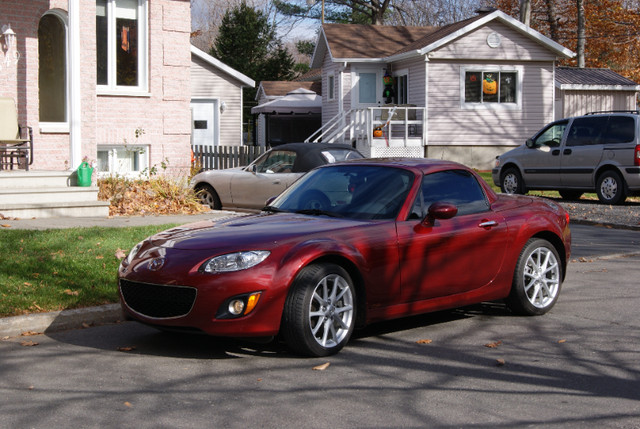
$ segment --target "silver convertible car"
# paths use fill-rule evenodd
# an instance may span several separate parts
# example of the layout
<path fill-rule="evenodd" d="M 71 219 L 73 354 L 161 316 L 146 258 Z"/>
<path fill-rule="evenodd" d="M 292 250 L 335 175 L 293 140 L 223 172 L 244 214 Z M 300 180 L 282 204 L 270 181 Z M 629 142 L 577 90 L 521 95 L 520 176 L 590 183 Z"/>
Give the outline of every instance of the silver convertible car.
<path fill-rule="evenodd" d="M 216 210 L 229 207 L 255 209 L 262 209 L 269 198 L 277 196 L 300 177 L 315 167 L 340 161 L 363 158 L 362 154 L 348 145 L 321 143 L 288 143 L 269 150 L 247 166 L 221 170 L 212 170 L 199 173 L 193 177 L 190 184 L 200 198 L 201 202 Z"/>

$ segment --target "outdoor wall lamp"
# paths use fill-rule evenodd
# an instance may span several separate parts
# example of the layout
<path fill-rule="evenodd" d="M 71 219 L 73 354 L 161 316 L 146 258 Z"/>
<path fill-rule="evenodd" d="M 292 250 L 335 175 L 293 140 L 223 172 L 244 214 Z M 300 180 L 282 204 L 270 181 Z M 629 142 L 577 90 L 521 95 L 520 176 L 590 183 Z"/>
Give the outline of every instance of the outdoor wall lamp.
<path fill-rule="evenodd" d="M 7 24 L 2 27 L 2 50 L 4 53 L 5 59 L 4 63 L 5 67 L 10 66 L 12 62 L 16 64 L 20 56 L 16 48 L 16 34 L 11 28 L 10 24 Z"/>

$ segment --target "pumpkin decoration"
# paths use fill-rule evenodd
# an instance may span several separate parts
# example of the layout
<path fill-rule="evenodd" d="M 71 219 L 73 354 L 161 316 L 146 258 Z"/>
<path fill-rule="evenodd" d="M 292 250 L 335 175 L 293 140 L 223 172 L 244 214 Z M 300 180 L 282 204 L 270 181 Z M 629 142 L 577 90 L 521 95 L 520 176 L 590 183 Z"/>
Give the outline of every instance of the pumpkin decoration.
<path fill-rule="evenodd" d="M 487 74 L 484 80 L 483 81 L 483 93 L 489 95 L 493 95 L 497 93 L 497 83 L 493 78 L 492 74 Z"/>
<path fill-rule="evenodd" d="M 375 127 L 373 131 L 373 137 L 383 137 L 383 133 L 381 127 Z"/>

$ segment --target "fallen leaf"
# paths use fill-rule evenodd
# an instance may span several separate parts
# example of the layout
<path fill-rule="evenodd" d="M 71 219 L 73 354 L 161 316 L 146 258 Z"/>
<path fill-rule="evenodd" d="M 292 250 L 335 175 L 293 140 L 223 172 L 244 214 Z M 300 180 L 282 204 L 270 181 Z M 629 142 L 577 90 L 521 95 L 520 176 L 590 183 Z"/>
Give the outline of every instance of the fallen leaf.
<path fill-rule="evenodd" d="M 27 347 L 35 346 L 39 345 L 39 343 L 32 341 L 24 341 L 20 343 L 22 346 Z"/>
<path fill-rule="evenodd" d="M 564 339 L 562 339 L 557 342 L 559 343 L 564 343 L 568 340 Z"/>
<path fill-rule="evenodd" d="M 504 366 L 506 362 L 505 361 L 504 359 L 497 359 L 496 361 L 496 365 L 499 366 Z"/>
<path fill-rule="evenodd" d="M 499 347 L 502 343 L 502 341 L 498 341 L 496 342 L 485 344 L 485 347 L 490 348 L 495 348 Z"/>
<path fill-rule="evenodd" d="M 81 326 L 86 329 L 86 328 L 90 328 L 91 326 L 91 325 L 85 322 L 83 322 Z"/>
<path fill-rule="evenodd" d="M 26 336 L 30 336 L 41 335 L 41 333 L 40 332 L 30 331 L 24 331 L 26 332 L 22 332 L 20 335 L 24 337 Z"/>
<path fill-rule="evenodd" d="M 118 351 L 127 352 L 135 350 L 136 348 L 132 346 L 128 346 L 124 347 L 118 347 L 117 349 Z"/>
<path fill-rule="evenodd" d="M 28 286 L 32 286 L 32 284 L 28 282 L 24 282 L 23 285 Z"/>
<path fill-rule="evenodd" d="M 415 342 L 418 344 L 428 344 L 432 343 L 432 340 L 430 339 L 422 339 Z"/>
<path fill-rule="evenodd" d="M 72 296 L 77 296 L 79 295 L 79 291 L 73 291 L 69 289 L 67 289 L 63 291 L 63 293 Z"/>
<path fill-rule="evenodd" d="M 34 388 L 33 384 L 32 386 L 31 384 L 28 388 L 28 390 L 33 390 Z"/>
<path fill-rule="evenodd" d="M 8 228 L 12 226 L 8 224 L 7 224 L 2 224 L 3 229 L 4 228 Z"/>
<path fill-rule="evenodd" d="M 101 255 L 99 255 L 94 258 L 99 260 L 105 258 Z"/>
<path fill-rule="evenodd" d="M 82 236 L 78 236 L 77 238 L 78 240 L 82 240 L 85 238 Z"/>
<path fill-rule="evenodd" d="M 121 249 L 118 248 L 115 253 L 115 257 L 119 260 L 124 259 L 126 256 L 125 252 Z"/>
<path fill-rule="evenodd" d="M 127 407 L 131 408 L 132 406 L 133 405 L 129 402 L 128 401 L 124 402 L 124 405 Z"/>
<path fill-rule="evenodd" d="M 330 362 L 328 362 L 314 367 L 313 366 L 313 370 L 322 371 L 326 370 L 330 365 Z"/>

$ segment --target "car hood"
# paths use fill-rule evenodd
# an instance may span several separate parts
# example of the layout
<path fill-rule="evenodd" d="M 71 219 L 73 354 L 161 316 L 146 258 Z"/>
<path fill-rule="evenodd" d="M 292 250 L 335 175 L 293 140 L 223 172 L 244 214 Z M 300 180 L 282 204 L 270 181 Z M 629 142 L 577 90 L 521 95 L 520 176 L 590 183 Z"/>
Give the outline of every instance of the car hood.
<path fill-rule="evenodd" d="M 187 250 L 212 250 L 232 247 L 249 250 L 259 248 L 266 250 L 279 245 L 285 241 L 301 236 L 309 236 L 361 225 L 368 222 L 353 220 L 339 219 L 322 216 L 315 216 L 287 213 L 263 213 L 219 221 L 214 220 L 197 222 L 170 229 L 157 234 L 149 239 L 154 246 Z"/>

